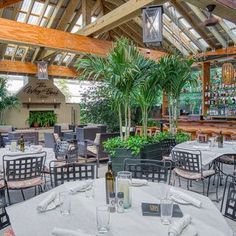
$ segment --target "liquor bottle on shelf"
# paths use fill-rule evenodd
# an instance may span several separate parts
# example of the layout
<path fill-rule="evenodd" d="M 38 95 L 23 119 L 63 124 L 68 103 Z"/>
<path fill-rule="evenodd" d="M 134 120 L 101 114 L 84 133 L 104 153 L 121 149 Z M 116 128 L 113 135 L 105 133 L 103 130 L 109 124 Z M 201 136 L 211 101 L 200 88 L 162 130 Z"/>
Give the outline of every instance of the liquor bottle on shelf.
<path fill-rule="evenodd" d="M 218 147 L 221 148 L 223 148 L 223 135 L 221 130 L 220 133 L 217 139 L 218 143 Z"/>
<path fill-rule="evenodd" d="M 110 193 L 116 192 L 115 191 L 115 177 L 114 173 L 112 169 L 112 163 L 110 160 L 108 163 L 108 170 L 105 175 L 106 192 L 106 201 L 108 205 L 109 203 L 109 197 Z"/>
<path fill-rule="evenodd" d="M 21 152 L 24 152 L 25 148 L 24 139 L 22 134 L 19 140 L 19 148 Z"/>

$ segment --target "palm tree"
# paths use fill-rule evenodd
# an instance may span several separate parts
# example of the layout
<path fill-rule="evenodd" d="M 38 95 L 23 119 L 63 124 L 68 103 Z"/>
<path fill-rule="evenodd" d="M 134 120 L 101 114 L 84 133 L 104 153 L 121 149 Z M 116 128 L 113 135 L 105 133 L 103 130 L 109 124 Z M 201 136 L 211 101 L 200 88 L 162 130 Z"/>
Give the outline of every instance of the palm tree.
<path fill-rule="evenodd" d="M 7 90 L 7 83 L 5 78 L 0 78 L 0 124 L 3 124 L 3 116 L 5 111 L 10 109 L 17 108 L 20 106 L 20 103 L 17 97 L 15 96 L 10 96 Z"/>
<path fill-rule="evenodd" d="M 195 59 L 191 58 L 183 57 L 179 55 L 171 55 L 163 57 L 159 60 L 157 70 L 155 71 L 156 75 L 160 77 L 160 85 L 163 91 L 167 96 L 168 100 L 169 116 L 170 129 L 173 134 L 176 134 L 178 114 L 179 100 L 182 90 L 186 85 L 191 84 L 193 85 L 197 83 L 197 79 L 190 77 L 191 67 Z"/>
<path fill-rule="evenodd" d="M 112 49 L 108 54 L 106 58 L 102 58 L 94 55 L 89 55 L 85 58 L 81 59 L 78 62 L 77 66 L 78 70 L 82 71 L 82 76 L 86 78 L 92 78 L 95 80 L 103 80 L 107 85 L 110 89 L 112 97 L 115 102 L 115 107 L 117 108 L 119 117 L 120 133 L 121 138 L 123 138 L 122 127 L 123 123 L 122 114 L 124 114 L 125 138 L 129 137 L 131 124 L 131 102 L 133 97 L 133 93 L 134 89 L 138 86 L 139 82 L 139 78 L 140 70 L 139 66 L 140 60 L 140 54 L 136 46 L 127 39 L 125 38 L 121 38 L 115 42 Z"/>

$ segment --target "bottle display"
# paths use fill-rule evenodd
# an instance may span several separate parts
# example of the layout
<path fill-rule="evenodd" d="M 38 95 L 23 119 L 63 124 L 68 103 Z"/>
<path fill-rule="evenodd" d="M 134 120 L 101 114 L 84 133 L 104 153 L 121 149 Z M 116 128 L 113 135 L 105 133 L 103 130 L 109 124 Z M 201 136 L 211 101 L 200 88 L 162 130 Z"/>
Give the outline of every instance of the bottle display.
<path fill-rule="evenodd" d="M 108 163 L 108 170 L 105 175 L 106 192 L 106 203 L 109 204 L 109 199 L 110 193 L 116 192 L 115 191 L 115 177 L 114 173 L 112 169 L 112 163 L 110 160 Z"/>

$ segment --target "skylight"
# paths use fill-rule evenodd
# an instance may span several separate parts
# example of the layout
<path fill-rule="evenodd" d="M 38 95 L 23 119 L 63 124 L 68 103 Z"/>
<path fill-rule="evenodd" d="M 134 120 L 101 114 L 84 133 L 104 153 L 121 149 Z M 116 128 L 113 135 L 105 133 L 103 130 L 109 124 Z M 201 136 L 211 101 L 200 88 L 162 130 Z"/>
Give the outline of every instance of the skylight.
<path fill-rule="evenodd" d="M 27 14 L 23 13 L 20 12 L 17 19 L 18 22 L 25 22 L 25 19 L 26 15 Z"/>
<path fill-rule="evenodd" d="M 38 21 L 38 19 L 39 17 L 31 15 L 29 18 L 28 23 L 30 24 L 37 25 Z"/>
<path fill-rule="evenodd" d="M 43 6 L 44 8 L 44 3 L 38 2 L 36 1 L 33 6 L 32 12 L 30 13 L 35 14 L 39 15 L 42 14 Z"/>
<path fill-rule="evenodd" d="M 29 10 L 32 0 L 24 0 L 21 8 L 21 11 L 23 11 L 27 12 Z"/>

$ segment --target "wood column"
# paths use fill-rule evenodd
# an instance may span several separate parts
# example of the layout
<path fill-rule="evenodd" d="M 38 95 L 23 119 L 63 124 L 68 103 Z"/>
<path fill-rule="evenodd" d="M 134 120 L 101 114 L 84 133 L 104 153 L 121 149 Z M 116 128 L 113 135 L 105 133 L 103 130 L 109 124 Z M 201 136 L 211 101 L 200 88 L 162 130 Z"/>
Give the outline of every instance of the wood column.
<path fill-rule="evenodd" d="M 91 9 L 89 4 L 89 0 L 82 0 L 82 28 L 90 24 L 91 22 Z"/>
<path fill-rule="evenodd" d="M 209 107 L 209 105 L 207 104 L 205 104 L 205 98 L 206 86 L 210 87 L 209 86 L 210 82 L 210 62 L 203 62 L 202 65 L 202 115 L 205 115 Z"/>

